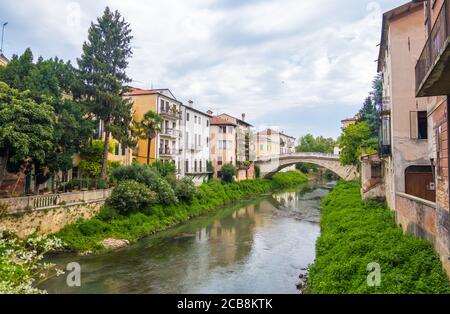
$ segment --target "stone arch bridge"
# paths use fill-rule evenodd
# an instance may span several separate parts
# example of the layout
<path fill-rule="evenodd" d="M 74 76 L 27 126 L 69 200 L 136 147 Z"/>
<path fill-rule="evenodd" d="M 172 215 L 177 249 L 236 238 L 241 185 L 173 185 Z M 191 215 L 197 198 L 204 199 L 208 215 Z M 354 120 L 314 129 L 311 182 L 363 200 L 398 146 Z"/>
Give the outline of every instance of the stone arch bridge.
<path fill-rule="evenodd" d="M 341 178 L 345 180 L 355 180 L 359 175 L 356 166 L 342 166 L 339 160 L 339 155 L 319 153 L 293 153 L 289 154 L 281 155 L 269 158 L 261 158 L 254 162 L 261 167 L 261 177 L 269 178 L 281 170 L 292 165 L 299 163 L 309 163 L 318 165 L 333 172 Z"/>

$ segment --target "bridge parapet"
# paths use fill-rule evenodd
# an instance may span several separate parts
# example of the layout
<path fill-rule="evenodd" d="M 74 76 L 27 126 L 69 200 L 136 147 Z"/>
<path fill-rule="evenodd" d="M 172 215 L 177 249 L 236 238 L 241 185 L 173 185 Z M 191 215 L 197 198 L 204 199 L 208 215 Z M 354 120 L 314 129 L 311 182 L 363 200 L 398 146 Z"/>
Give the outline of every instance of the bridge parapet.
<path fill-rule="evenodd" d="M 263 158 L 258 159 L 255 163 L 261 167 L 261 175 L 264 177 L 271 177 L 277 172 L 289 166 L 299 163 L 312 163 L 330 170 L 335 173 L 343 179 L 348 180 L 353 180 L 357 179 L 359 175 L 356 166 L 345 166 L 341 165 L 339 155 L 320 153 L 293 153 L 289 154 L 286 154 Z"/>

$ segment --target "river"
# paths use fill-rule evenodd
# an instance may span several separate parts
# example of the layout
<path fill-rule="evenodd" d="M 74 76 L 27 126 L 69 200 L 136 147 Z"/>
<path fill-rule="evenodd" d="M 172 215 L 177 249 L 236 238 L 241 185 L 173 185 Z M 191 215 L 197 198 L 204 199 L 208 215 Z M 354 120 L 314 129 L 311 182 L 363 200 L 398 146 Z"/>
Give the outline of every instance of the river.
<path fill-rule="evenodd" d="M 146 238 L 125 249 L 102 255 L 81 257 L 72 255 L 55 258 L 51 261 L 62 267 L 74 261 L 81 265 L 81 287 L 73 288 L 68 287 L 65 275 L 48 280 L 42 287 L 50 293 L 227 293 L 274 293 L 299 294 L 296 286 L 300 272 L 315 260 L 315 243 L 320 233 L 320 201 L 329 191 L 333 183 L 311 187 L 308 191 L 280 192 L 237 203 L 223 208 L 213 214 L 194 219 L 180 226 Z"/>

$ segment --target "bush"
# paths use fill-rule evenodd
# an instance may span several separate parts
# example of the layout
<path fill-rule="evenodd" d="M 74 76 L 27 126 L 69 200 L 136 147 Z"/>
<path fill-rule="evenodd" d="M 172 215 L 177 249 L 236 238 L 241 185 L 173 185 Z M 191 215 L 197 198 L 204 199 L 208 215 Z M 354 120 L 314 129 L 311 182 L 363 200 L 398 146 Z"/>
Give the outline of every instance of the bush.
<path fill-rule="evenodd" d="M 169 205 L 176 204 L 178 201 L 174 190 L 170 184 L 164 179 L 158 176 L 152 178 L 150 185 L 151 189 L 152 189 L 157 193 L 158 199 L 158 203 L 164 205 Z"/>
<path fill-rule="evenodd" d="M 257 179 L 261 178 L 261 169 L 259 165 L 254 165 L 255 172 L 255 176 Z"/>
<path fill-rule="evenodd" d="M 174 163 L 165 161 L 157 160 L 149 167 L 152 169 L 153 169 L 159 173 L 161 177 L 166 177 L 171 174 L 175 174 L 176 172 L 176 167 Z"/>
<path fill-rule="evenodd" d="M 98 179 L 97 182 L 97 188 L 100 189 L 107 189 L 109 188 L 109 184 L 103 179 Z"/>
<path fill-rule="evenodd" d="M 175 187 L 175 191 L 177 198 L 181 201 L 186 202 L 190 202 L 193 198 L 196 192 L 196 190 L 195 186 L 193 182 L 190 178 L 183 178 L 182 180 L 178 180 L 176 183 Z"/>
<path fill-rule="evenodd" d="M 232 183 L 236 174 L 237 174 L 236 169 L 232 164 L 226 164 L 224 165 L 223 165 L 220 172 L 222 181 L 226 182 L 227 183 Z"/>
<path fill-rule="evenodd" d="M 101 208 L 100 212 L 97 217 L 101 220 L 104 221 L 110 221 L 119 217 L 119 215 L 117 211 L 111 206 L 107 204 L 106 204 Z"/>
<path fill-rule="evenodd" d="M 323 201 L 322 217 L 321 222 L 322 234 L 316 245 L 317 257 L 309 272 L 308 287 L 309 293 L 318 294 L 366 294 L 370 293 L 385 294 L 450 293 L 450 285 L 447 277 L 443 271 L 440 260 L 430 243 L 405 234 L 395 224 L 392 213 L 384 204 L 374 202 L 366 203 L 361 201 L 359 184 L 355 182 L 340 182 L 337 186 Z M 378 263 L 381 267 L 382 284 L 377 287 L 368 287 L 367 282 L 367 277 L 369 273 L 366 268 L 368 264 L 373 262 Z"/>
<path fill-rule="evenodd" d="M 108 202 L 119 214 L 128 214 L 131 212 L 143 210 L 144 208 L 148 207 L 156 202 L 159 196 L 145 185 L 141 183 L 137 182 L 133 180 L 128 180 L 121 182 L 114 190 Z"/>
<path fill-rule="evenodd" d="M 306 175 L 298 171 L 289 171 L 287 172 L 281 172 L 274 175 L 272 179 L 273 180 L 275 185 L 279 188 L 285 188 L 297 185 L 303 184 L 309 181 Z"/>

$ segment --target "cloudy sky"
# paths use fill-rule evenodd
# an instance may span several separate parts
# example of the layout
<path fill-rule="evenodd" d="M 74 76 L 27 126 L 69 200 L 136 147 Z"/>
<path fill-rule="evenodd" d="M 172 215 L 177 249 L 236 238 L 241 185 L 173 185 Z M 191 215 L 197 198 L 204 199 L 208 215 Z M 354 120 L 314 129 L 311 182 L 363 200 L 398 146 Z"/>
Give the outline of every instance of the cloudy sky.
<path fill-rule="evenodd" d="M 237 115 L 246 112 L 248 120 L 258 128 L 267 126 L 278 127 L 297 137 L 307 133 L 336 137 L 340 134 L 340 121 L 355 114 L 370 89 L 372 79 L 375 75 L 382 12 L 403 4 L 406 0 L 383 0 L 375 2 L 367 0 L 152 0 L 71 1 L 67 0 L 28 0 L 12 1 L 0 0 L 0 22 L 8 21 L 5 37 L 4 51 L 7 56 L 21 53 L 30 46 L 36 56 L 57 57 L 74 61 L 81 55 L 81 48 L 91 21 L 101 14 L 107 5 L 120 11 L 133 28 L 133 53 L 128 72 L 137 88 L 168 88 L 183 102 L 192 99 L 198 109 Z"/>

